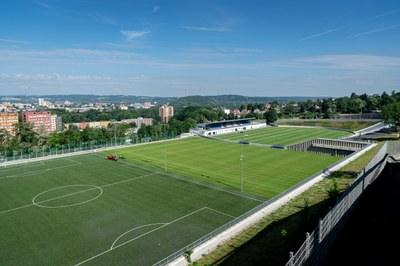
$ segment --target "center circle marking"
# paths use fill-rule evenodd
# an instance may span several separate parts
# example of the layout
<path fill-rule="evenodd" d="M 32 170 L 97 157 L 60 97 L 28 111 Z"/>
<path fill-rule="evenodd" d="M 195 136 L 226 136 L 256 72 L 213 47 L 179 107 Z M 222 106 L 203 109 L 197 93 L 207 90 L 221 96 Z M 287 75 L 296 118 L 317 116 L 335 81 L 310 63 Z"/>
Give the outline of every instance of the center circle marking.
<path fill-rule="evenodd" d="M 84 204 L 94 200 L 101 196 L 103 192 L 102 188 L 98 186 L 90 185 L 83 185 L 77 184 L 79 185 L 70 185 L 53 188 L 40 193 L 35 196 L 32 200 L 32 202 L 35 206 L 45 208 L 63 208 L 76 206 Z M 100 192 L 96 196 L 92 198 L 82 202 L 77 202 L 79 203 L 65 205 L 49 206 L 42 204 L 43 203 L 47 202 L 61 198 L 71 196 L 82 193 L 84 193 L 93 190 L 97 190 Z M 37 201 L 37 198 L 51 191 L 57 190 L 60 189 L 67 188 L 70 187 L 86 187 L 87 189 L 80 191 L 75 192 L 58 197 L 41 201 Z"/>

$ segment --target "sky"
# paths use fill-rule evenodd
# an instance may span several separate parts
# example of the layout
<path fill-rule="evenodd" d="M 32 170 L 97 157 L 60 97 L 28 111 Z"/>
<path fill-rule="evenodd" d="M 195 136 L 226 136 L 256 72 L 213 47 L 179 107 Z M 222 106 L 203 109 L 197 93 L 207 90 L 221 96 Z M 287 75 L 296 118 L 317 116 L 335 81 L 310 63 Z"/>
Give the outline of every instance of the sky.
<path fill-rule="evenodd" d="M 0 95 L 27 95 L 71 94 L 122 95 L 180 97 L 192 95 L 211 95 L 234 94 L 249 96 L 320 96 L 339 97 L 348 96 L 352 93 L 373 95 L 400 90 L 400 1 L 394 0 L 156 0 L 1 0 L 0 5 Z"/>

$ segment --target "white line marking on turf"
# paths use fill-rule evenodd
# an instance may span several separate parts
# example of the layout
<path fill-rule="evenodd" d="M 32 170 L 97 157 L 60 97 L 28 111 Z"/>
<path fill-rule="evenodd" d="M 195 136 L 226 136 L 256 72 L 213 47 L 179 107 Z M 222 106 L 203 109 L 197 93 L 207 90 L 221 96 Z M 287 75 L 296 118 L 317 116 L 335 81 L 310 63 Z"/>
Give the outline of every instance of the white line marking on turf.
<path fill-rule="evenodd" d="M 68 165 L 51 168 L 46 168 L 48 169 L 34 171 L 22 173 L 17 174 L 13 175 L 6 176 L 4 177 L 0 177 L 0 180 L 3 179 L 7 178 L 22 177 L 30 176 L 35 175 L 41 174 L 47 172 L 51 170 L 64 168 L 76 166 L 74 165 L 82 165 L 82 163 L 76 161 L 68 158 L 62 158 L 71 161 L 75 164 L 71 165 Z M 45 165 L 44 163 L 41 164 Z"/>
<path fill-rule="evenodd" d="M 245 198 L 256 201 L 260 202 L 264 202 L 264 200 L 260 200 L 249 196 L 244 195 L 231 191 L 225 190 L 221 188 L 218 188 L 206 185 L 199 182 L 190 180 L 183 178 L 178 177 L 171 174 L 167 172 L 156 171 L 146 167 L 134 164 L 130 164 L 126 162 L 120 162 L 123 164 L 139 168 L 155 173 L 160 174 L 171 177 L 177 179 L 185 181 L 199 185 L 213 189 L 220 191 L 222 191 L 228 193 Z"/>
<path fill-rule="evenodd" d="M 0 172 L 3 172 L 14 171 L 15 168 L 21 169 L 37 167 L 35 166 L 40 165 L 45 165 L 45 163 L 43 162 L 30 162 L 29 164 L 21 165 L 8 165 L 8 167 L 6 168 L 2 168 L 1 167 Z"/>
<path fill-rule="evenodd" d="M 53 188 L 40 193 L 33 198 L 32 202 L 35 206 L 45 208 L 62 208 L 75 206 L 90 202 L 96 199 L 102 195 L 103 191 L 101 187 L 90 185 L 81 185 L 77 184 L 79 185 L 70 185 L 59 187 Z M 42 205 L 42 203 L 44 203 L 62 198 L 63 198 L 75 195 L 89 191 L 93 190 L 96 189 L 100 190 L 100 193 L 96 196 L 88 200 L 81 202 L 67 205 L 51 206 Z M 50 191 L 51 191 L 68 187 L 77 187 L 75 186 L 87 187 L 91 187 L 91 188 L 80 191 L 75 192 L 57 197 L 38 202 L 35 201 L 36 198 Z"/>
<path fill-rule="evenodd" d="M 18 173 L 20 174 L 11 175 L 3 177 L 0 178 L 0 180 L 3 179 L 7 178 L 22 177 L 30 176 L 44 173 L 49 171 L 52 169 L 43 169 L 45 170 L 40 170 L 28 172 Z"/>
<path fill-rule="evenodd" d="M 114 185 L 122 183 L 127 182 L 134 180 L 143 178 L 149 176 L 156 174 L 157 173 L 149 173 L 151 174 L 147 174 L 140 176 L 128 179 L 123 180 L 101 186 L 103 188 Z"/>
<path fill-rule="evenodd" d="M 205 208 L 218 213 L 229 217 L 231 218 L 235 218 L 234 219 L 238 217 L 236 217 L 221 211 L 219 211 L 209 207 L 205 207 Z"/>
<path fill-rule="evenodd" d="M 168 223 L 150 223 L 152 224 L 148 224 L 136 227 L 129 230 L 120 235 L 113 243 L 110 248 L 110 250 L 114 249 L 114 245 L 115 245 L 117 241 L 125 235 L 129 233 L 138 229 L 139 229 L 150 226 L 159 225 L 165 225 Z"/>
<path fill-rule="evenodd" d="M 97 189 L 97 187 L 101 189 L 105 187 L 131 181 L 156 174 L 157 173 L 151 173 L 149 174 L 148 174 L 120 181 L 108 184 L 101 186 L 93 186 L 93 188 L 86 190 L 72 193 L 71 195 L 65 195 L 58 197 L 54 198 L 39 202 L 35 202 L 39 204 L 41 203 L 46 202 L 47 202 L 58 199 L 64 197 L 70 196 L 81 193 L 81 192 L 85 192 L 93 189 Z M 22 206 L 7 210 L 1 211 L 0 210 L 0 214 L 6 213 L 12 211 L 27 207 L 31 206 L 44 207 L 46 206 L 38 206 L 38 205 L 34 203 L 32 204 Z M 49 208 L 56 208 L 54 207 L 46 207 Z M 40 194 L 41 194 L 45 192 L 41 192 Z M 34 199 L 31 200 L 34 202 Z M 35 196 L 35 197 L 36 198 L 38 195 Z"/>
<path fill-rule="evenodd" d="M 9 212 L 20 209 L 28 207 L 33 206 L 33 204 L 30 204 L 26 205 L 10 209 L 2 211 L 0 211 L 0 215 L 1 214 Z"/>
<path fill-rule="evenodd" d="M 65 159 L 73 162 L 79 165 L 83 165 L 82 164 L 81 162 L 78 162 L 70 158 L 66 157 L 65 158 Z"/>
<path fill-rule="evenodd" d="M 170 222 L 164 224 L 159 227 L 156 228 L 140 235 L 139 236 L 124 242 L 118 245 L 114 246 L 113 246 L 118 239 L 115 241 L 114 242 L 110 249 L 107 250 L 102 252 L 83 261 L 76 264 L 74 265 L 77 266 L 78 266 L 90 261 L 109 252 L 125 245 L 144 236 L 156 231 L 164 227 L 174 223 L 189 216 L 206 209 L 214 210 L 207 207 L 204 207 L 185 215 Z"/>

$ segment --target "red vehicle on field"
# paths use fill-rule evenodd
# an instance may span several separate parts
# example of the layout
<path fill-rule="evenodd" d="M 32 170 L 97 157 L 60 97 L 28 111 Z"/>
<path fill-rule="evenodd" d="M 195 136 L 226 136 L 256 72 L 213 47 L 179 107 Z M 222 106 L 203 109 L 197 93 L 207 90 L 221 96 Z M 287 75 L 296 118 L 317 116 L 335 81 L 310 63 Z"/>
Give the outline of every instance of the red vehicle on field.
<path fill-rule="evenodd" d="M 116 161 L 119 159 L 117 157 L 112 155 L 108 155 L 107 158 L 107 159 Z"/>

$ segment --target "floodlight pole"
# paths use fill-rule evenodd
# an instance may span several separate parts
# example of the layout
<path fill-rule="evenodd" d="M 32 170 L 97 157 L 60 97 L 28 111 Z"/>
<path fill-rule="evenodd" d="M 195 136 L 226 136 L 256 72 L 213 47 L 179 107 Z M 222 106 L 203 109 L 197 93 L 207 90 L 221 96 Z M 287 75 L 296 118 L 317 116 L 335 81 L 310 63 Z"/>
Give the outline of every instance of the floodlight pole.
<path fill-rule="evenodd" d="M 241 155 L 240 162 L 240 191 L 243 192 L 243 155 Z"/>
<path fill-rule="evenodd" d="M 165 126 L 164 129 L 164 171 L 167 172 L 167 160 L 166 145 L 166 139 Z"/>
<path fill-rule="evenodd" d="M 243 170 L 244 154 L 244 136 L 249 136 L 247 135 L 243 135 L 244 132 L 242 131 L 240 132 L 242 136 L 241 135 L 241 148 L 240 165 L 240 191 L 243 192 Z"/>
<path fill-rule="evenodd" d="M 116 123 L 114 120 L 114 140 L 115 144 L 113 145 L 117 146 L 116 130 Z"/>
<path fill-rule="evenodd" d="M 241 147 L 240 164 L 240 191 L 243 192 L 243 158 L 244 160 L 243 155 L 243 131 L 241 131 Z"/>

